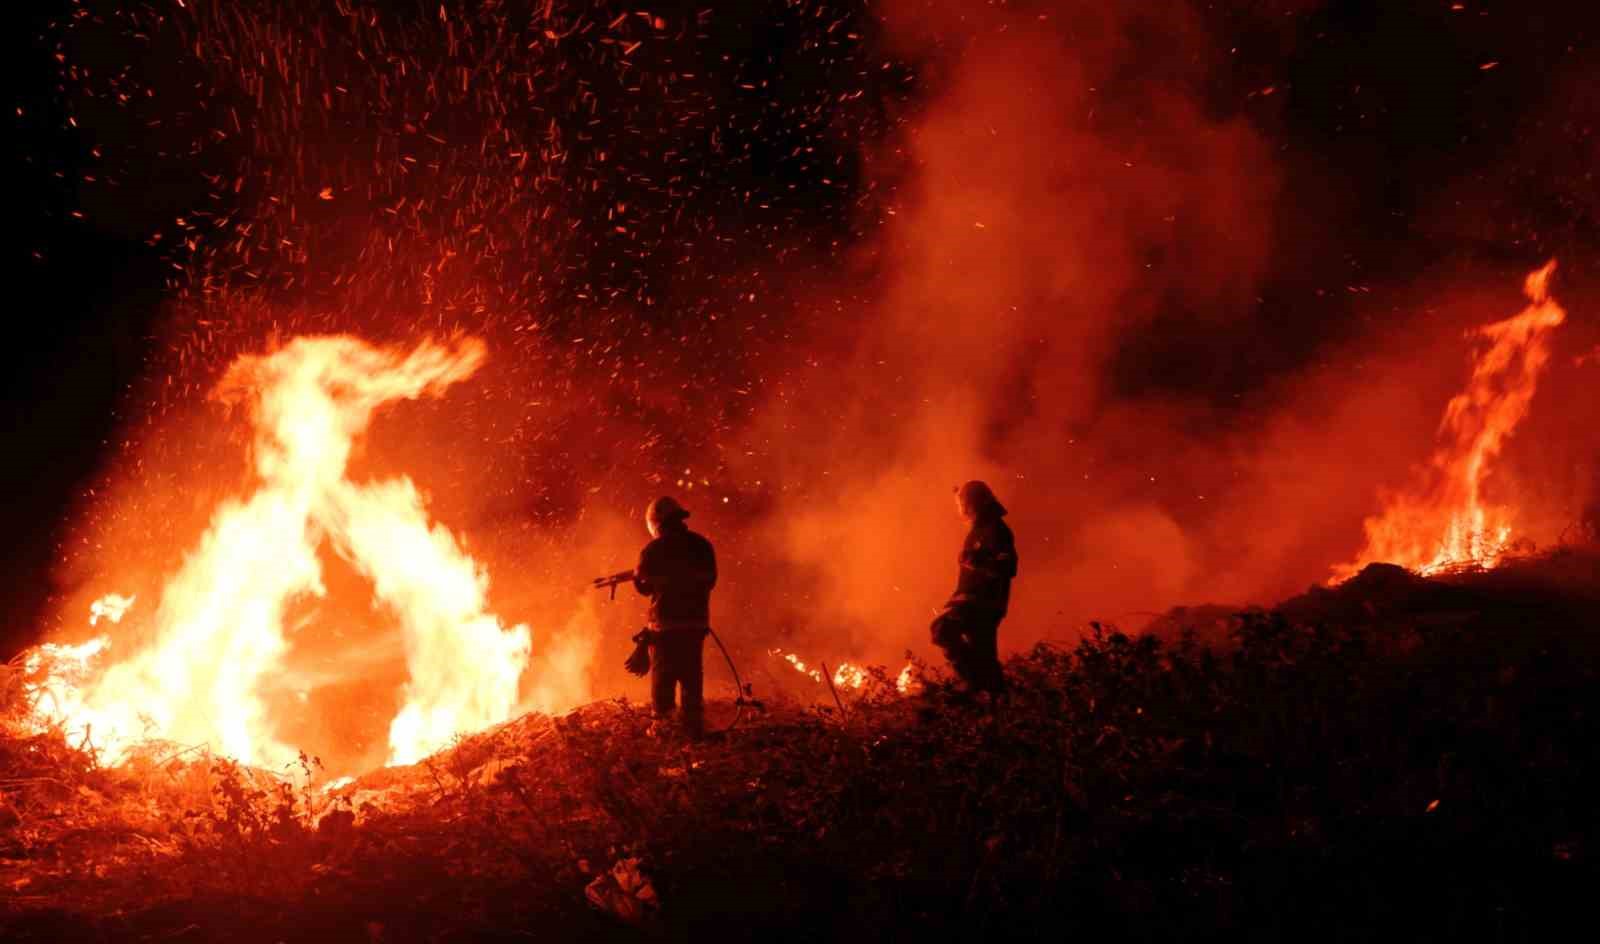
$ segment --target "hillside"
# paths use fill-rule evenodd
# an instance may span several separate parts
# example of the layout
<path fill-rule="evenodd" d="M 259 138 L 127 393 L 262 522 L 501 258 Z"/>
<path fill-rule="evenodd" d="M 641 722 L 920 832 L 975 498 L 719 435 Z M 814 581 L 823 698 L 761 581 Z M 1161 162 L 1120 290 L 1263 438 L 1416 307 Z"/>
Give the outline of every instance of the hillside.
<path fill-rule="evenodd" d="M 0 743 L 0 921 L 8 940 L 345 940 L 618 939 L 701 936 L 717 941 L 975 937 L 1061 940 L 1089 932 L 1144 939 L 1535 938 L 1563 923 L 1589 890 L 1600 832 L 1594 799 L 1600 786 L 1600 552 L 1565 551 L 1499 568 L 1426 580 L 1378 565 L 1337 588 L 1313 590 L 1272 610 L 1207 615 L 1200 634 L 1184 632 L 1185 610 L 1137 638 L 1095 626 L 1075 649 L 1041 646 L 1008 660 L 1013 694 L 1001 706 L 965 705 L 938 681 L 919 697 L 901 698 L 885 676 L 837 709 L 789 704 L 713 705 L 713 721 L 732 728 L 703 745 L 652 738 L 641 706 L 597 703 L 558 718 L 529 715 L 414 767 L 383 770 L 332 791 L 313 789 L 315 761 L 278 778 L 176 748 L 152 744 L 138 762 L 106 771 L 50 736 L 27 737 L 14 724 Z"/>

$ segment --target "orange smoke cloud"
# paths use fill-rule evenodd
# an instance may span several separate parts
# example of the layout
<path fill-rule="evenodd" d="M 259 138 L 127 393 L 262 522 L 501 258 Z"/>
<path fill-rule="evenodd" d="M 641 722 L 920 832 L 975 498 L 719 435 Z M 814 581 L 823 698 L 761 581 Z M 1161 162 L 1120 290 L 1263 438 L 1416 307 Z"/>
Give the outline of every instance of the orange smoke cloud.
<path fill-rule="evenodd" d="M 952 586 L 962 525 L 950 505 L 949 488 L 967 478 L 987 478 L 1011 510 L 1022 566 L 1002 644 L 1016 648 L 1042 638 L 1071 639 L 1090 618 L 1137 626 L 1172 604 L 1271 602 L 1318 580 L 1353 549 L 1379 486 L 1415 462 L 1454 383 L 1450 373 L 1463 323 L 1483 323 L 1484 293 L 1434 285 L 1391 303 L 1400 313 L 1299 370 L 1267 369 L 1229 403 L 1207 402 L 1207 380 L 1249 353 L 1214 343 L 1213 334 L 1246 343 L 1267 320 L 1297 315 L 1265 307 L 1256 295 L 1278 249 L 1284 175 L 1263 132 L 1243 116 L 1219 117 L 1197 91 L 1223 52 L 1192 11 L 1163 9 L 1162 18 L 1090 4 L 1064 19 L 932 2 L 890 6 L 885 24 L 920 61 L 933 92 L 872 161 L 886 192 L 867 208 L 880 227 L 841 280 L 868 278 L 877 292 L 814 329 L 782 397 L 766 401 L 747 436 L 772 450 L 735 468 L 742 476 L 780 484 L 760 541 L 794 587 L 759 610 L 796 629 L 806 651 L 892 662 L 906 646 L 926 650 L 927 621 Z"/>
<path fill-rule="evenodd" d="M 862 265 L 880 273 L 881 297 L 822 329 L 821 352 L 809 347 L 809 394 L 768 404 L 752 437 L 777 444 L 775 466 L 748 475 L 784 483 L 767 536 L 778 554 L 814 580 L 805 600 L 809 623 L 843 647 L 882 659 L 922 639 L 932 610 L 950 590 L 961 527 L 949 498 L 950 486 L 970 478 L 987 478 L 1012 510 L 1023 565 L 1008 638 L 1013 643 L 1064 632 L 1081 619 L 1155 607 L 1187 590 L 1204 565 L 1193 539 L 1152 489 L 1141 496 L 1138 480 L 1166 475 L 1169 465 L 1141 444 L 1159 436 L 1182 441 L 1181 419 L 1157 403 L 1147 412 L 1121 410 L 1111 370 L 1125 340 L 1168 315 L 1168 300 L 1180 297 L 1192 312 L 1226 312 L 1249 294 L 1265 262 L 1278 177 L 1263 139 L 1242 120 L 1212 120 L 1173 83 L 1159 81 L 1112 98 L 1100 88 L 1128 58 L 1118 36 L 1119 17 L 1092 12 L 1077 44 L 1055 24 L 1024 15 L 984 12 L 964 26 L 970 42 L 930 54 L 940 90 L 875 159 L 886 174 L 899 167 L 905 180 L 874 209 L 884 217 L 881 235 L 862 255 Z M 891 11 L 890 27 L 930 37 L 953 8 Z"/>

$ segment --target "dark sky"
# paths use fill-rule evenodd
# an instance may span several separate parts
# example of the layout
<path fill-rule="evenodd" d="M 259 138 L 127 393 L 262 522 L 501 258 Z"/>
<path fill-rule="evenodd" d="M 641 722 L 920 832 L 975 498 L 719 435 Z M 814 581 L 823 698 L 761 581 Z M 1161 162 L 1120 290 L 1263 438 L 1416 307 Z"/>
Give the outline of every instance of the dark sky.
<path fill-rule="evenodd" d="M 54 2 L 29 5 L 29 28 L 10 31 L 16 68 L 10 114 L 14 129 L 6 179 L 12 190 L 13 233 L 7 252 L 11 338 L 2 355 L 6 452 L 0 463 L 0 481 L 8 497 L 0 521 L 5 537 L 0 605 L 7 614 L 1 656 L 32 639 L 34 622 L 44 603 L 63 519 L 117 429 L 120 394 L 139 371 L 163 288 L 163 262 L 159 255 L 126 232 L 79 224 L 69 214 L 78 207 L 75 180 L 84 163 L 83 144 L 67 125 L 50 42 L 42 39 L 48 23 L 69 6 Z"/>
<path fill-rule="evenodd" d="M 1365 329 L 1343 298 L 1313 291 L 1325 285 L 1402 286 L 1419 270 L 1522 263 L 1557 252 L 1568 260 L 1567 278 L 1592 284 L 1600 197 L 1596 197 L 1600 12 L 1593 4 L 1489 3 L 1286 2 L 1202 4 L 1213 60 L 1198 70 L 1173 64 L 1189 50 L 1152 45 L 1130 68 L 1157 72 L 1171 66 L 1218 117 L 1245 117 L 1277 146 L 1287 194 L 1262 295 L 1305 299 L 1302 318 L 1213 342 L 1249 355 L 1194 359 L 1195 338 L 1154 331 L 1119 354 L 1122 383 L 1131 390 L 1164 384 L 1225 398 L 1249 386 L 1257 373 L 1313 360 L 1326 343 Z M 193 174 L 164 176 L 151 156 L 137 180 L 109 197 L 80 178 L 104 172 L 88 149 L 127 130 L 70 128 L 65 117 L 82 112 L 60 82 L 55 22 L 73 7 L 52 1 L 28 4 L 29 28 L 15 30 L 12 126 L 11 342 L 5 345 L 4 572 L 0 595 L 6 614 L 0 657 L 32 640 L 72 503 L 92 481 L 127 413 L 142 409 L 125 394 L 166 343 L 158 342 L 161 305 L 171 295 L 172 247 L 146 241 L 151 223 L 200 200 Z M 650 129 L 647 116 L 600 123 L 574 148 L 654 155 L 666 170 L 709 182 L 679 197 L 638 193 L 658 224 L 654 236 L 629 249 L 578 253 L 563 282 L 540 290 L 549 305 L 599 285 L 680 307 L 696 293 L 672 246 L 706 238 L 706 220 L 715 221 L 744 269 L 781 247 L 827 259 L 830 248 L 856 239 L 851 209 L 871 197 L 861 151 L 882 138 L 888 112 L 915 112 L 948 50 L 889 50 L 874 36 L 872 15 L 855 3 L 836 8 L 740 3 L 671 48 L 714 80 L 755 93 L 723 97 L 702 87 L 687 94 L 718 102 L 726 115 L 714 147 L 669 122 Z M 830 17 L 861 37 L 845 63 L 813 52 Z M 846 86 L 865 92 L 838 120 L 811 124 L 794 120 Z M 185 72 L 152 53 L 130 58 L 152 84 L 181 83 Z M 601 201 L 579 201 L 580 238 L 611 231 Z M 712 4 L 658 4 L 670 19 Z M 578 67 L 562 79 L 576 90 L 595 78 Z M 684 142 L 673 166 L 660 156 L 676 135 Z M 1179 306 L 1169 315 L 1178 335 L 1187 318 Z M 669 67 L 641 58 L 639 75 Z M 838 86 L 840 71 L 872 77 Z M 96 211 L 83 221 L 72 216 L 88 202 Z M 690 205 L 681 217 L 670 212 L 679 198 Z M 1058 4 L 1018 4 L 1051 12 Z M 1194 373 L 1193 363 L 1224 365 Z"/>

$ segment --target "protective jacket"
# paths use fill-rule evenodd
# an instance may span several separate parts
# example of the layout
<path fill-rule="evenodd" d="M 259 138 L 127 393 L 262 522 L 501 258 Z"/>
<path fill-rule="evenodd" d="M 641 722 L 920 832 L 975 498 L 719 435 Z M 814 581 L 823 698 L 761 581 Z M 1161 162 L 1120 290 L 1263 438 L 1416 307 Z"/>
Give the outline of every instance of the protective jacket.
<path fill-rule="evenodd" d="M 960 568 L 957 588 L 949 603 L 980 609 L 1003 617 L 1008 610 L 1011 580 L 1017 575 L 1018 560 L 1012 532 L 998 511 L 988 507 L 978 514 L 963 544 L 959 559 Z"/>
<path fill-rule="evenodd" d="M 644 547 L 635 570 L 635 588 L 650 599 L 648 618 L 652 628 L 663 629 L 690 626 L 704 627 L 709 625 L 709 597 L 718 577 L 713 545 L 706 538 L 690 530 L 680 521 L 664 523 L 660 535 Z"/>

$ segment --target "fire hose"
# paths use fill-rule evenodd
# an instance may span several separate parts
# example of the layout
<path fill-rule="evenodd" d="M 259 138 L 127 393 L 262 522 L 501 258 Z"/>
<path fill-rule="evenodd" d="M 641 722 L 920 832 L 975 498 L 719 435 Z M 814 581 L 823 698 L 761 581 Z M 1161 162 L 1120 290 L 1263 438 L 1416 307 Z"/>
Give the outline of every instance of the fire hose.
<path fill-rule="evenodd" d="M 735 711 L 734 719 L 717 733 L 727 732 L 742 722 L 746 706 L 758 709 L 763 707 L 760 701 L 750 697 L 730 653 L 716 632 L 709 625 L 704 628 L 725 658 L 736 686 Z M 636 645 L 634 652 L 624 663 L 625 667 L 631 674 L 642 676 L 650 671 L 650 659 L 648 647 L 653 645 L 658 635 L 658 631 L 646 628 L 636 634 L 632 640 Z"/>
<path fill-rule="evenodd" d="M 707 625 L 706 631 L 726 660 L 736 686 L 735 715 L 731 722 L 716 733 L 723 733 L 733 729 L 742 721 L 747 707 L 762 709 L 761 702 L 751 697 L 728 650 L 713 628 Z M 625 663 L 625 668 L 634 675 L 642 675 L 649 671 L 649 657 L 645 647 L 649 644 L 651 630 L 646 629 L 635 635 L 632 640 L 638 645 L 635 652 Z M 635 578 L 632 570 L 594 579 L 593 586 L 599 589 L 609 589 L 614 601 L 616 586 Z"/>
<path fill-rule="evenodd" d="M 746 706 L 752 706 L 758 709 L 762 707 L 760 702 L 752 698 L 747 697 L 748 692 L 741 679 L 733 659 L 720 638 L 711 627 L 706 626 L 708 633 L 724 656 L 736 684 L 735 715 L 732 721 L 718 733 L 730 731 L 742 721 Z"/>

